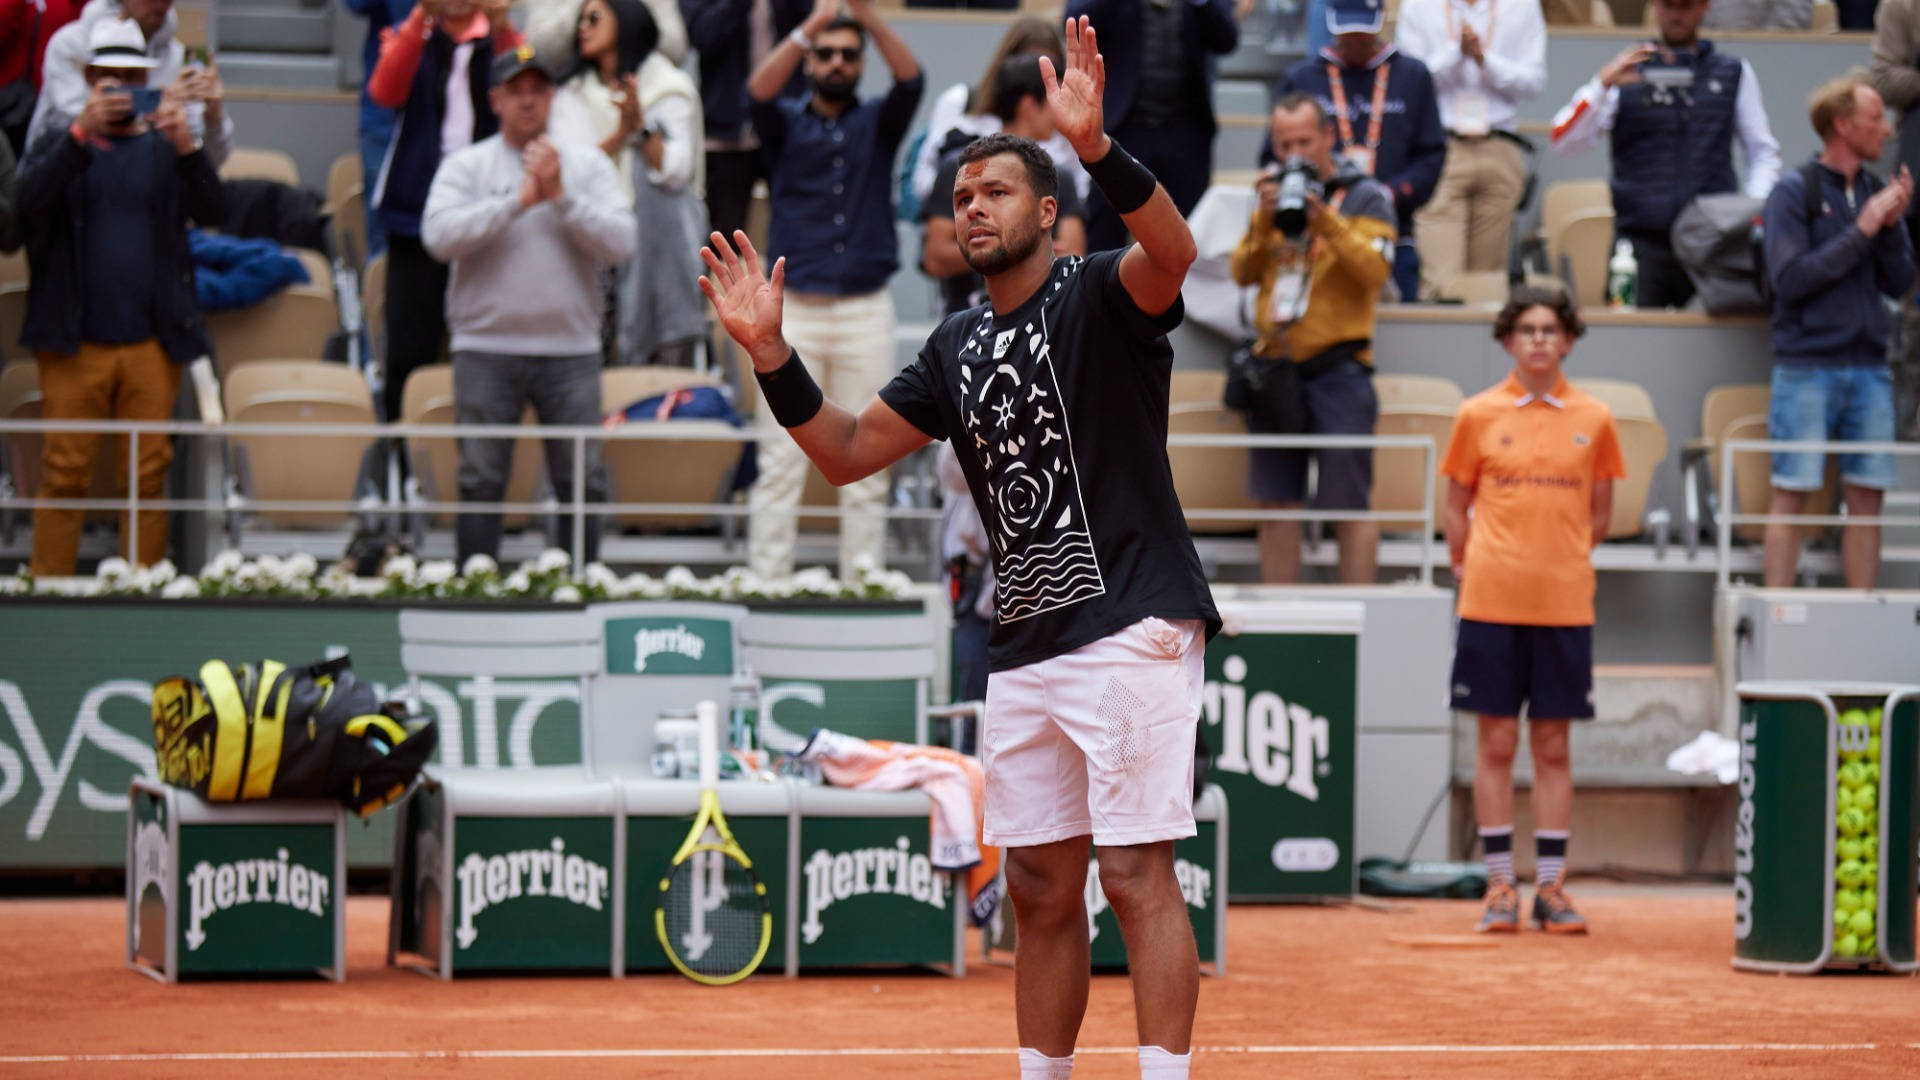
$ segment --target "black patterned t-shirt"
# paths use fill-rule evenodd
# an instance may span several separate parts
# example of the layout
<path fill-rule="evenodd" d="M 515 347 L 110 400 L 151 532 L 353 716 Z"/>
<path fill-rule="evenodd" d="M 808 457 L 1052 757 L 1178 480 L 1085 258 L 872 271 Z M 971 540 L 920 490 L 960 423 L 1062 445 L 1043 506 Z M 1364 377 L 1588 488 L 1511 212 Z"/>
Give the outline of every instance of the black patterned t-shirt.
<path fill-rule="evenodd" d="M 1148 316 L 1135 305 L 1119 279 L 1120 251 L 1057 259 L 1046 283 L 1018 309 L 998 316 L 987 304 L 951 316 L 937 328 L 915 361 L 880 392 L 883 401 L 929 437 L 952 440 L 991 543 L 997 582 L 995 623 L 989 643 L 989 669 L 1008 670 L 1069 652 L 1147 617 L 1202 620 L 1211 636 L 1220 621 L 1176 495 L 1166 454 L 1172 351 L 1165 336 L 1184 316 L 1180 301 L 1160 316 Z"/>

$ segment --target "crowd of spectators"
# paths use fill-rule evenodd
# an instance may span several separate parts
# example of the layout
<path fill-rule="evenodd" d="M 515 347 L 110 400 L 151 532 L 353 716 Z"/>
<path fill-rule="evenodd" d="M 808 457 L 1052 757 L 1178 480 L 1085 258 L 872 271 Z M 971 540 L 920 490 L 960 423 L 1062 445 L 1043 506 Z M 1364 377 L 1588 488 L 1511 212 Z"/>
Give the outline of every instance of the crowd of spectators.
<path fill-rule="evenodd" d="M 909 47 L 867 0 L 520 0 L 342 0 L 367 26 L 359 132 L 369 251 L 386 257 L 380 412 L 397 419 L 409 372 L 451 356 L 460 420 L 511 423 L 529 403 L 546 423 L 590 422 L 603 408 L 596 373 L 606 363 L 695 364 L 708 339 L 696 253 L 709 233 L 745 229 L 756 184 L 768 189 L 770 256 L 786 258 L 787 333 L 837 401 L 865 401 L 894 371 L 896 218 L 920 225 L 917 271 L 937 281 L 945 314 L 980 303 L 978 281 L 959 256 L 951 194 L 954 163 L 971 140 L 1000 131 L 1032 138 L 1056 160 L 1062 183 L 1054 246 L 1071 255 L 1122 246 L 1126 229 L 1048 121 L 1039 57 L 1064 61 L 1055 23 L 1016 13 L 977 81 L 944 89 L 915 133 L 926 77 Z M 1822 89 L 1810 108 L 1823 151 L 1805 166 L 1784 166 L 1753 65 L 1702 36 L 1703 30 L 1808 27 L 1809 2 L 1651 0 L 1654 34 L 1611 59 L 1560 108 L 1544 146 L 1528 138 L 1517 119 L 1545 86 L 1547 26 L 1586 21 L 1576 5 L 1537 0 L 1401 0 L 1389 35 L 1385 0 L 1069 0 L 1066 14 L 1091 16 L 1106 60 L 1106 124 L 1190 214 L 1220 168 L 1263 170 L 1230 273 L 1256 292 L 1244 362 L 1259 386 L 1254 431 L 1367 435 L 1375 429 L 1373 326 L 1381 301 L 1449 300 L 1465 276 L 1514 271 L 1516 213 L 1541 154 L 1608 148 L 1615 236 L 1632 253 L 1640 308 L 1685 307 L 1695 289 L 1670 237 L 1675 221 L 1695 198 L 1736 192 L 1764 203 L 1764 264 L 1775 321 L 1774 435 L 1873 440 L 1914 433 L 1920 321 L 1913 301 L 1911 165 L 1920 165 L 1920 121 L 1902 120 L 1891 181 L 1869 171 L 1893 125 L 1920 106 L 1920 3 L 1840 4 L 1840 26 L 1874 28 L 1874 68 Z M 217 226 L 223 210 L 216 172 L 237 137 L 215 58 L 182 45 L 171 0 L 0 0 L 0 250 L 26 242 L 31 284 L 23 346 L 37 358 L 49 417 L 171 417 L 181 363 L 209 350 L 188 255 L 188 225 Z M 1214 71 L 1254 9 L 1304 13 L 1308 53 L 1275 80 L 1269 136 L 1258 162 L 1215 161 Z M 1310 495 L 1305 452 L 1256 451 L 1251 495 L 1269 506 L 1364 510 L 1372 488 L 1370 451 L 1321 449 Z M 792 571 L 805 460 L 788 439 L 763 444 L 748 505 L 751 568 L 771 577 Z M 841 570 L 882 555 L 887 480 L 874 477 L 842 489 Z M 82 496 L 90 483 L 98 439 L 49 437 L 41 496 Z M 470 438 L 461 445 L 460 497 L 501 499 L 511 444 Z M 35 573 L 71 570 L 80 515 L 44 509 L 35 515 Z M 1851 454 L 1841 462 L 1849 513 L 1872 514 L 1892 479 L 1889 458 Z M 1791 513 L 1821 476 L 1817 456 L 1777 455 L 1773 509 Z M 1260 531 L 1264 576 L 1281 582 L 1299 575 L 1299 524 L 1270 523 Z M 1373 581 L 1377 531 L 1351 521 L 1339 525 L 1341 579 Z M 1848 580 L 1872 581 L 1877 533 L 1855 528 L 1845 546 Z M 160 438 L 140 450 L 140 492 L 159 495 L 169 451 Z M 495 550 L 498 520 L 462 515 L 461 554 Z M 1768 580 L 1792 580 L 1796 551 L 1785 528 L 1769 534 Z M 165 519 L 156 515 L 136 554 L 145 562 L 164 551 Z M 554 448 L 547 463 L 556 493 L 570 492 L 573 464 Z M 1293 182 L 1310 185 L 1297 228 L 1280 223 Z M 882 93 L 857 95 L 871 57 L 891 76 Z M 604 469 L 589 462 L 586 497 L 606 497 Z"/>

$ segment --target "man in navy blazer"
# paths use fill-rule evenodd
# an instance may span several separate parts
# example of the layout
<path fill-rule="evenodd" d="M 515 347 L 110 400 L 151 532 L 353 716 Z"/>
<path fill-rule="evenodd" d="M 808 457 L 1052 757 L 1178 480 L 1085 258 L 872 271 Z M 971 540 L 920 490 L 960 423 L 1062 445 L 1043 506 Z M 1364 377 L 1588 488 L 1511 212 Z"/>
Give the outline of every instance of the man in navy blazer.
<path fill-rule="evenodd" d="M 1090 16 L 1099 33 L 1099 48 L 1106 61 L 1104 112 L 1107 132 L 1158 178 L 1183 215 L 1189 214 L 1209 185 L 1212 168 L 1212 142 L 1217 128 L 1212 103 L 1215 56 L 1233 51 L 1238 43 L 1238 26 L 1233 0 L 1068 0 L 1067 18 Z M 1095 184 L 1086 202 L 1089 252 L 1121 248 L 1128 242 L 1125 226 Z"/>

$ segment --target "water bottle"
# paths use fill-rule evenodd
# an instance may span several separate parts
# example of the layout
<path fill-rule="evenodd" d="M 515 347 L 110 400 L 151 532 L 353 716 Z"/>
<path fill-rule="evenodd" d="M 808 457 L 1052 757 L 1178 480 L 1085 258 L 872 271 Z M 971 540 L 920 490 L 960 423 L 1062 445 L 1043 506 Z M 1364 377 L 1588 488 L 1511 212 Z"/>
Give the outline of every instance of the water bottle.
<path fill-rule="evenodd" d="M 1621 239 L 1616 242 L 1614 252 L 1608 264 L 1607 301 L 1609 309 L 1619 310 L 1634 307 L 1636 303 L 1637 279 L 1637 263 L 1629 240 Z"/>
<path fill-rule="evenodd" d="M 732 747 L 739 752 L 755 749 L 761 686 L 760 680 L 749 671 L 735 675 L 731 680 L 729 688 L 730 708 L 730 737 Z"/>

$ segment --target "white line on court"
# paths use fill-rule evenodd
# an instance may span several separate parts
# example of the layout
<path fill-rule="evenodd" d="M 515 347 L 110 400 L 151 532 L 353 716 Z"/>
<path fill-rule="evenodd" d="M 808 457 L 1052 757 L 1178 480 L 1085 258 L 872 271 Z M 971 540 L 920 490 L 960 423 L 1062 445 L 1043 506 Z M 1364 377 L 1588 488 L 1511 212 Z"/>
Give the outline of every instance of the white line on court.
<path fill-rule="evenodd" d="M 101 1053 L 0 1055 L 0 1065 L 103 1063 L 421 1060 L 780 1058 L 847 1058 L 1011 1055 L 1011 1047 L 842 1048 L 552 1048 L 448 1050 L 353 1050 Z M 1195 1047 L 1201 1054 L 1290 1055 L 1380 1055 L 1628 1053 L 1677 1054 L 1780 1052 L 1822 1053 L 1892 1049 L 1920 1050 L 1920 1043 L 1684 1043 L 1537 1044 L 1265 1045 Z M 1136 1047 L 1079 1047 L 1077 1054 L 1134 1055 Z"/>

